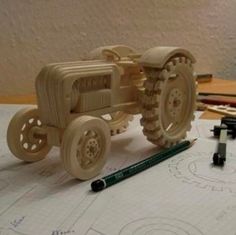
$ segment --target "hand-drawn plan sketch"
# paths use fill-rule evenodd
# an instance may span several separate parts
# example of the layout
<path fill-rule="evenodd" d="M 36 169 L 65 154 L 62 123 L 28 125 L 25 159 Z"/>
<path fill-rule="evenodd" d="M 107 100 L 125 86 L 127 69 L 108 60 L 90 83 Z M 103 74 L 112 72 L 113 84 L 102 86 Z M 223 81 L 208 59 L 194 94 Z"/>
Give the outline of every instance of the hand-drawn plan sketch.
<path fill-rule="evenodd" d="M 173 159 L 172 158 L 168 166 L 170 173 L 175 177 L 181 181 L 188 184 L 193 185 L 200 188 L 213 191 L 226 192 L 232 193 L 236 197 L 236 155 L 232 153 L 227 153 L 227 160 L 224 168 L 215 166 L 211 163 L 214 152 L 200 152 L 200 151 L 193 154 L 187 154 L 182 157 Z"/>
<path fill-rule="evenodd" d="M 120 235 L 139 234 L 159 234 L 163 233 L 170 234 L 180 234 L 203 235 L 203 233 L 196 227 L 190 224 L 180 220 L 176 219 L 168 218 L 156 217 L 150 218 L 143 218 L 132 222 L 126 225 L 121 229 L 120 234 Z"/>
<path fill-rule="evenodd" d="M 193 147 L 184 152 L 118 184 L 98 193 L 91 192 L 90 187 L 92 180 L 86 181 L 74 180 L 62 167 L 58 148 L 53 148 L 46 159 L 36 163 L 28 164 L 19 161 L 12 156 L 6 145 L 6 129 L 11 116 L 23 106 L 9 105 L 1 105 L 0 110 L 1 114 L 0 119 L 0 141 L 1 145 L 0 152 L 0 235 L 63 235 L 68 234 L 91 235 L 167 235 L 171 234 L 184 235 L 226 234 L 235 235 L 236 231 L 235 219 L 236 215 L 236 150 L 235 144 L 232 140 L 227 142 L 227 155 L 225 167 L 221 168 L 212 166 L 212 154 L 216 147 L 216 141 L 210 137 L 208 130 L 215 122 L 202 125 L 200 120 L 196 121 L 197 128 L 193 128 L 189 135 L 192 137 L 196 136 L 200 138 Z M 138 115 L 128 129 L 126 133 L 112 137 L 111 153 L 104 171 L 98 178 L 141 160 L 161 150 L 146 141 L 139 124 L 139 117 Z"/>

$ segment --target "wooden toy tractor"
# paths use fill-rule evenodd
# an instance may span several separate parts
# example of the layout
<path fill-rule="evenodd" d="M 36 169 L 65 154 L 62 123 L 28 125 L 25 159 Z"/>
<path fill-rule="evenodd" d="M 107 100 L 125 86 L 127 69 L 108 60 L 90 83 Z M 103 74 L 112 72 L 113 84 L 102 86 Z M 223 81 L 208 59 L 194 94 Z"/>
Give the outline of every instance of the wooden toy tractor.
<path fill-rule="evenodd" d="M 97 48 L 88 54 L 86 60 L 71 62 L 49 64 L 44 67 L 36 78 L 36 89 L 38 104 L 38 108 L 26 108 L 16 113 L 10 122 L 7 134 L 8 147 L 16 157 L 27 162 L 33 162 L 43 159 L 47 154 L 52 146 L 59 146 L 61 150 L 61 157 L 64 167 L 70 174 L 79 179 L 89 179 L 99 174 L 105 163 L 110 147 L 110 136 L 125 131 L 129 123 L 132 119 L 132 115 L 142 113 L 141 123 L 144 134 L 151 143 L 163 147 L 168 147 L 174 145 L 186 136 L 186 132 L 190 129 L 192 120 L 194 116 L 196 93 L 195 80 L 193 74 L 193 64 L 195 60 L 191 53 L 184 49 L 172 47 L 158 47 L 147 50 L 144 54 L 138 54 L 131 48 L 124 46 L 117 45 Z"/>

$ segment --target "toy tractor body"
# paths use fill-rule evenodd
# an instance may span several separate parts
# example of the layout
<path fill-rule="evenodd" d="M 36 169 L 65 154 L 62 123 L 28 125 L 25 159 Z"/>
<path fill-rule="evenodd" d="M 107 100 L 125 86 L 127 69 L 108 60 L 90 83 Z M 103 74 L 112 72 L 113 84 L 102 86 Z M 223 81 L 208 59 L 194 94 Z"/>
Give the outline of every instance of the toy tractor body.
<path fill-rule="evenodd" d="M 180 48 L 166 47 L 158 47 L 149 50 L 142 55 L 137 54 L 133 49 L 125 46 L 108 46 L 98 48 L 88 54 L 87 59 L 82 61 L 50 64 L 43 68 L 36 79 L 36 88 L 38 104 L 38 108 L 21 110 L 14 116 L 9 125 L 7 137 L 10 150 L 17 157 L 25 161 L 37 161 L 44 158 L 52 146 L 61 146 L 61 159 L 66 170 L 75 177 L 81 179 L 88 179 L 98 175 L 105 163 L 110 146 L 110 136 L 125 131 L 134 114 L 142 114 L 141 124 L 143 128 L 143 132 L 149 141 L 164 148 L 175 144 L 185 137 L 186 133 L 190 128 L 191 122 L 195 108 L 195 81 L 193 75 L 193 64 L 195 60 L 189 52 Z"/>

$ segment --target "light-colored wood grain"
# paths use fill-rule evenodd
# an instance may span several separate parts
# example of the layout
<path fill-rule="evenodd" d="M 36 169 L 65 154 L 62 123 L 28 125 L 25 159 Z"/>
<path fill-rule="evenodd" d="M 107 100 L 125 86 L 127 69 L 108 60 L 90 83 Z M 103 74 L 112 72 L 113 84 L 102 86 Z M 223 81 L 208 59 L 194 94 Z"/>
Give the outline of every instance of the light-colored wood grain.
<path fill-rule="evenodd" d="M 85 180 L 92 178 L 98 175 L 104 166 L 106 162 L 108 154 L 110 150 L 111 140 L 110 135 L 110 131 L 108 126 L 102 119 L 84 115 L 72 121 L 66 129 L 63 138 L 61 146 L 61 157 L 64 167 L 70 174 L 76 178 L 80 179 Z M 88 135 L 84 134 L 88 132 Z M 82 159 L 79 162 L 78 159 Z"/>
<path fill-rule="evenodd" d="M 25 95 L 20 95 L 16 96 L 18 95 L 10 96 L 0 96 L 0 103 L 3 104 L 36 104 L 36 95 L 34 94 L 27 94 Z"/>
<path fill-rule="evenodd" d="M 201 92 L 206 92 L 232 94 L 236 94 L 236 81 L 234 80 L 226 80 L 217 78 L 213 78 L 211 82 L 207 83 L 202 83 L 198 84 L 198 91 Z M 224 115 L 217 113 L 213 112 L 208 110 L 206 110 L 200 118 L 203 119 L 219 119 Z"/>
<path fill-rule="evenodd" d="M 223 114 L 226 116 L 236 117 L 236 108 L 223 105 L 212 105 L 214 106 L 209 106 L 206 108 L 210 111 L 211 111 Z"/>
<path fill-rule="evenodd" d="M 199 83 L 198 86 L 198 91 L 200 92 L 204 92 L 221 93 L 236 94 L 236 81 L 234 80 L 223 80 L 225 79 L 213 78 L 211 82 L 207 83 Z"/>
<path fill-rule="evenodd" d="M 225 93 L 236 93 L 236 81 L 234 80 L 226 80 L 217 78 L 213 78 L 211 82 L 205 83 L 200 83 L 198 86 L 198 91 L 201 92 L 211 92 L 220 93 L 218 92 Z M 36 95 L 34 94 L 27 94 L 23 96 L 0 96 L 0 103 L 3 104 L 36 104 Z M 206 110 L 201 117 L 203 119 L 220 119 L 223 115 Z"/>
<path fill-rule="evenodd" d="M 225 115 L 217 113 L 216 112 L 212 112 L 208 110 L 207 110 L 201 115 L 200 119 L 217 120 L 220 119 Z"/>
<path fill-rule="evenodd" d="M 198 91 L 201 92 L 211 92 L 220 93 L 218 92 L 227 93 L 235 93 L 236 95 L 236 81 L 234 80 L 226 80 L 217 78 L 213 78 L 212 81 L 213 82 L 202 83 L 198 84 Z M 34 94 L 24 94 L 26 95 L 22 95 L 16 96 L 18 95 L 10 96 L 0 96 L 0 103 L 3 104 L 36 104 L 36 95 Z"/>
<path fill-rule="evenodd" d="M 195 109 L 196 91 L 196 85 L 193 65 L 196 61 L 189 51 L 174 47 L 157 47 L 149 49 L 143 54 L 139 54 L 129 47 L 121 45 L 115 45 L 98 48 L 89 53 L 87 58 L 80 61 L 49 64 L 42 69 L 36 78 L 35 85 L 37 97 L 37 108 L 20 110 L 12 119 L 7 132 L 9 149 L 17 157 L 25 161 L 37 161 L 43 159 L 52 146 L 57 146 L 61 148 L 61 159 L 66 170 L 76 178 L 84 180 L 96 176 L 101 170 L 106 161 L 106 155 L 109 150 L 111 134 L 119 134 L 126 130 L 132 115 L 137 114 L 142 114 L 141 124 L 143 128 L 143 133 L 151 143 L 164 147 L 170 147 L 183 139 L 190 128 Z M 4 103 L 31 103 L 36 103 L 36 99 L 34 93 L 26 96 L 0 97 L 0 101 Z M 105 115 L 110 115 L 111 119 L 104 119 Z"/>
<path fill-rule="evenodd" d="M 231 93 L 236 93 L 236 82 L 235 80 L 231 81 L 217 78 L 213 78 L 211 82 L 203 83 L 199 84 L 198 87 L 198 91 L 201 92 L 213 92 L 217 93 L 222 92 L 227 94 L 228 93 L 233 94 Z M 0 103 L 3 104 L 36 104 L 36 95 L 34 94 L 28 94 L 21 96 L 0 96 Z M 219 119 L 224 116 L 223 115 L 206 110 L 206 111 L 202 114 L 201 119 Z"/>
<path fill-rule="evenodd" d="M 38 161 L 44 159 L 51 148 L 51 146 L 47 144 L 47 140 L 46 131 L 43 135 L 39 135 L 38 130 L 41 130 L 39 115 L 37 108 L 28 107 L 20 110 L 14 115 L 9 124 L 7 132 L 7 140 L 8 146 L 12 153 L 18 158 L 26 162 L 33 162 Z"/>

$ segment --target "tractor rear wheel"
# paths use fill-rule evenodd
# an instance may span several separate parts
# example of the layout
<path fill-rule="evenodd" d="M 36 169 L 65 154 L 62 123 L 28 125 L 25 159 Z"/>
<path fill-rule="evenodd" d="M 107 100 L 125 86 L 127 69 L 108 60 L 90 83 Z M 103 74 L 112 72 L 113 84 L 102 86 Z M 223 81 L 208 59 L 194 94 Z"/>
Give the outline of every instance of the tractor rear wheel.
<path fill-rule="evenodd" d="M 147 79 L 144 84 L 145 90 L 142 99 L 142 115 L 141 124 L 143 127 L 143 132 L 147 139 L 154 144 L 164 147 L 169 147 L 177 143 L 186 136 L 187 131 L 191 128 L 191 122 L 194 118 L 194 114 L 196 103 L 196 85 L 193 73 L 193 68 L 190 59 L 183 57 L 176 57 L 167 62 L 163 69 L 151 68 L 145 68 L 145 72 Z"/>

